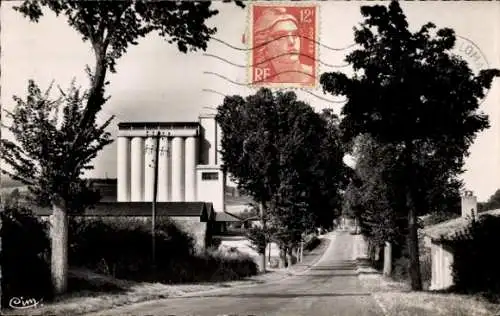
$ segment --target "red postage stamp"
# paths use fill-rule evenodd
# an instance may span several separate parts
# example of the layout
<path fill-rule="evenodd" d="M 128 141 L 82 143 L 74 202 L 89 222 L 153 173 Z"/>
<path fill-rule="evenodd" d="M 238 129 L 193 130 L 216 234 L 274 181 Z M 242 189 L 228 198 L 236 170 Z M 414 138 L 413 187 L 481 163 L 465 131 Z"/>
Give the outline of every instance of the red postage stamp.
<path fill-rule="evenodd" d="M 318 7 L 311 3 L 292 3 L 255 3 L 251 5 L 250 10 L 249 44 L 250 49 L 249 64 L 248 68 L 250 83 L 257 86 L 280 87 L 315 88 L 317 84 L 318 27 Z"/>

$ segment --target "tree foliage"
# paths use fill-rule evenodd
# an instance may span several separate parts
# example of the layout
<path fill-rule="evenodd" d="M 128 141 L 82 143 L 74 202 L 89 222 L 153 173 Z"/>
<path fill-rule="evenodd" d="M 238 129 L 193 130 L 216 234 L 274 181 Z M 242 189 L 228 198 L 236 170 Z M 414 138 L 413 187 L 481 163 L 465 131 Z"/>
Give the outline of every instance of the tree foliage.
<path fill-rule="evenodd" d="M 218 108 L 217 120 L 222 128 L 222 154 L 224 158 L 224 168 L 235 177 L 240 188 L 249 193 L 256 201 L 265 205 L 269 220 L 273 225 L 286 229 L 290 232 L 299 231 L 299 236 L 304 231 L 329 218 L 333 221 L 333 206 L 339 204 L 343 175 L 342 155 L 339 151 L 338 128 L 334 121 L 335 117 L 329 113 L 318 114 L 307 104 L 298 100 L 294 92 L 280 92 L 274 93 L 268 89 L 261 89 L 255 94 L 247 97 L 235 96 L 226 97 L 223 104 Z M 290 233 L 289 238 L 296 240 L 295 233 Z"/>
<path fill-rule="evenodd" d="M 428 177 L 430 169 L 433 175 L 441 174 L 441 184 L 458 185 L 455 176 L 463 170 L 464 158 L 477 133 L 489 126 L 486 114 L 478 112 L 479 103 L 495 77 L 500 75 L 500 71 L 496 69 L 481 70 L 477 75 L 473 73 L 465 61 L 451 53 L 455 43 L 454 30 L 447 28 L 436 30 L 434 23 L 427 23 L 414 33 L 410 32 L 406 18 L 397 1 L 392 1 L 387 7 L 382 5 L 362 6 L 361 11 L 364 19 L 354 33 L 354 38 L 359 48 L 347 55 L 346 60 L 353 68 L 356 73 L 351 77 L 339 72 L 322 74 L 320 81 L 325 91 L 335 95 L 344 95 L 348 99 L 342 110 L 344 117 L 340 125 L 345 141 L 351 141 L 360 134 L 367 134 L 381 144 L 393 146 L 400 154 L 396 159 L 401 171 L 397 185 L 404 190 L 404 199 L 408 217 L 408 240 L 412 288 L 417 290 L 422 288 L 418 258 L 417 215 L 428 206 L 426 196 L 436 184 L 436 178 Z"/>
<path fill-rule="evenodd" d="M 2 160 L 11 168 L 13 172 L 6 171 L 13 179 L 21 181 L 29 186 L 30 193 L 38 205 L 46 207 L 62 201 L 69 211 L 82 211 L 85 207 L 95 203 L 99 196 L 85 180 L 81 179 L 83 172 L 93 168 L 90 163 L 101 149 L 112 142 L 111 136 L 106 130 L 113 118 L 109 118 L 102 126 L 95 123 L 88 124 L 82 131 L 77 124 L 84 113 L 85 101 L 88 97 L 87 93 L 82 93 L 73 83 L 67 92 L 61 91 L 61 97 L 56 100 L 49 99 L 50 87 L 44 94 L 34 82 L 30 80 L 28 84 L 28 94 L 25 99 L 15 96 L 16 106 L 12 112 L 7 112 L 13 123 L 8 128 L 15 140 L 2 139 Z M 72 142 L 78 134 L 82 135 L 81 141 L 76 147 Z"/>
<path fill-rule="evenodd" d="M 330 110 L 324 110 L 320 113 L 322 118 L 326 123 L 326 136 L 321 139 L 321 145 L 320 149 L 316 154 L 318 158 L 312 161 L 314 173 L 314 178 L 310 185 L 311 195 L 311 208 L 318 210 L 326 208 L 334 211 L 330 212 L 317 212 L 315 219 L 315 226 L 328 229 L 332 227 L 334 219 L 340 215 L 342 208 L 343 198 L 341 192 L 348 186 L 351 173 L 351 169 L 343 163 L 343 159 L 345 152 L 344 145 L 341 140 L 341 132 L 339 127 L 340 119 Z"/>
<path fill-rule="evenodd" d="M 116 60 L 125 54 L 130 45 L 138 45 L 138 40 L 152 32 L 156 32 L 170 43 L 176 43 L 179 51 L 185 53 L 189 50 L 206 49 L 209 38 L 216 32 L 216 28 L 206 26 L 206 20 L 219 12 L 210 8 L 211 1 L 137 1 L 131 0 L 115 2 L 105 1 L 83 1 L 43 0 L 33 1 L 29 0 L 14 8 L 35 23 L 43 16 L 43 7 L 48 8 L 57 15 L 64 15 L 67 19 L 69 25 L 82 35 L 84 41 L 90 40 L 96 55 L 104 54 L 111 71 L 115 71 Z"/>
<path fill-rule="evenodd" d="M 374 245 L 382 246 L 386 241 L 392 243 L 399 244 L 404 234 L 406 219 L 402 211 L 401 191 L 398 186 L 399 167 L 397 163 L 398 152 L 394 146 L 380 144 L 368 135 L 362 135 L 356 139 L 356 161 L 355 174 L 350 185 L 346 200 L 347 205 L 353 207 L 352 212 L 359 221 L 362 233 L 367 236 Z"/>
<path fill-rule="evenodd" d="M 268 232 L 265 228 L 258 226 L 254 226 L 249 228 L 246 234 L 247 238 L 248 238 L 251 244 L 250 247 L 260 254 L 264 254 L 266 249 L 267 243 L 268 238 L 269 240 Z"/>
<path fill-rule="evenodd" d="M 479 203 L 478 208 L 478 210 L 482 212 L 491 210 L 498 209 L 500 208 L 500 189 L 497 189 L 494 194 L 491 196 L 489 198 L 486 202 L 482 203 Z"/>
<path fill-rule="evenodd" d="M 217 32 L 217 28 L 205 25 L 208 19 L 218 14 L 218 10 L 211 9 L 211 1 L 155 1 L 143 0 L 103 1 L 26 0 L 20 4 L 13 8 L 34 22 L 38 22 L 44 14 L 44 9 L 50 10 L 58 16 L 62 15 L 67 19 L 68 25 L 75 29 L 82 37 L 82 41 L 90 41 L 95 55 L 96 61 L 84 115 L 79 123 L 80 128 L 84 127 L 99 111 L 105 102 L 104 93 L 105 79 L 107 71 L 115 72 L 116 61 L 125 54 L 131 45 L 138 45 L 138 41 L 154 31 L 169 43 L 176 43 L 179 51 L 184 53 L 200 49 L 205 50 L 210 37 Z M 242 1 L 235 1 L 238 6 L 243 7 Z M 81 141 L 78 136 L 75 142 Z M 88 74 L 92 72 L 87 68 Z"/>

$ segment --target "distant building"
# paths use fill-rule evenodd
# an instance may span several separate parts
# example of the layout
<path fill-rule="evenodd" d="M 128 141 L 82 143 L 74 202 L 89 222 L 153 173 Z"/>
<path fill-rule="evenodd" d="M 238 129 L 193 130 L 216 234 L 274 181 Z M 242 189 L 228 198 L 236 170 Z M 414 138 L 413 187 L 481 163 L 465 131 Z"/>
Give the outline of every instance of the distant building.
<path fill-rule="evenodd" d="M 161 136 L 160 141 L 160 153 L 158 163 L 158 202 L 212 202 L 215 212 L 224 212 L 225 184 L 225 175 L 221 168 L 221 158 L 219 152 L 221 148 L 221 132 L 214 115 L 202 115 L 197 122 L 120 122 L 117 140 L 117 202 L 148 202 L 153 200 L 155 144 L 155 135 L 159 132 Z"/>
<path fill-rule="evenodd" d="M 213 235 L 226 231 L 228 222 L 239 222 L 239 218 L 225 212 L 225 192 L 226 176 L 221 167 L 221 132 L 214 115 L 201 115 L 198 121 L 188 122 L 122 122 L 118 124 L 117 147 L 117 179 L 92 179 L 93 187 L 101 192 L 101 201 L 92 209 L 80 215 L 88 218 L 97 217 L 120 218 L 124 217 L 146 219 L 151 217 L 154 192 L 156 143 L 158 133 L 160 133 L 157 181 L 157 203 L 156 216 L 170 218 L 194 237 L 198 248 L 205 248 L 211 245 Z M 38 210 L 39 215 L 49 215 L 51 210 Z"/>

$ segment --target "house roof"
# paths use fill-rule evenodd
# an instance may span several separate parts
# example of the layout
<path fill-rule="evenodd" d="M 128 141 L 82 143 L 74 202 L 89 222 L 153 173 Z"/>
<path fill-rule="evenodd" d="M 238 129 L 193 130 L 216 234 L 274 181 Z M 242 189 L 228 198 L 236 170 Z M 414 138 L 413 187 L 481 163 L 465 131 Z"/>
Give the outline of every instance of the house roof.
<path fill-rule="evenodd" d="M 116 179 L 98 179 L 94 180 L 93 178 L 93 184 L 95 189 L 99 190 L 99 192 L 101 196 L 101 202 L 117 202 L 117 183 Z"/>
<path fill-rule="evenodd" d="M 226 203 L 225 209 L 230 213 L 234 214 L 238 214 L 243 212 L 247 209 L 250 209 L 250 206 L 242 204 L 238 205 L 227 205 Z"/>
<path fill-rule="evenodd" d="M 200 221 L 206 221 L 215 217 L 212 203 L 198 202 L 157 202 L 156 207 L 156 216 L 162 216 L 185 217 L 200 217 Z M 99 202 L 94 208 L 86 210 L 81 216 L 147 216 L 151 215 L 152 209 L 152 203 L 148 202 Z M 41 216 L 46 216 L 51 215 L 52 210 L 48 208 L 33 208 L 34 213 Z"/>
<path fill-rule="evenodd" d="M 237 216 L 227 212 L 215 212 L 215 221 L 220 222 L 240 222 L 243 220 Z"/>
<path fill-rule="evenodd" d="M 145 121 L 143 122 L 122 122 L 118 123 L 119 129 L 131 129 L 154 128 L 184 128 L 182 127 L 191 128 L 197 128 L 201 126 L 199 122 L 190 121 L 182 122 L 177 121 L 169 122 L 163 122 Z"/>
<path fill-rule="evenodd" d="M 226 205 L 243 205 L 247 206 L 251 203 L 254 203 L 253 199 L 251 197 L 242 195 L 238 196 L 232 196 L 231 194 L 227 194 L 226 192 L 225 201 Z"/>
<path fill-rule="evenodd" d="M 464 231 L 470 222 L 467 218 L 460 217 L 454 219 L 443 222 L 424 228 L 424 234 L 429 237 L 433 240 L 438 240 L 441 238 L 445 239 L 450 239 L 454 237 L 458 233 Z M 486 215 L 500 216 L 500 209 L 499 209 L 478 213 L 479 218 Z"/>

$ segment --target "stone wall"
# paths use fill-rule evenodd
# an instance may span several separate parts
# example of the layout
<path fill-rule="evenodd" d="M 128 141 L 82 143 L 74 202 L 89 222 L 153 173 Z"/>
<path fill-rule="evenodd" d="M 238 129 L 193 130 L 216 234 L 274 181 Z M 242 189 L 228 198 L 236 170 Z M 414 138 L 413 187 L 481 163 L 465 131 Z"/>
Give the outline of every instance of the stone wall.
<path fill-rule="evenodd" d="M 195 242 L 195 246 L 198 251 L 205 249 L 211 244 L 212 239 L 212 235 L 210 227 L 212 226 L 211 223 L 204 222 L 200 222 L 200 219 L 197 217 L 170 217 L 183 231 L 187 232 L 194 238 Z"/>

